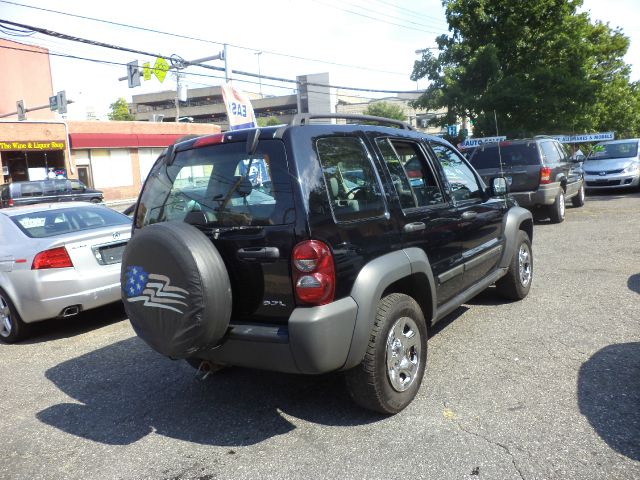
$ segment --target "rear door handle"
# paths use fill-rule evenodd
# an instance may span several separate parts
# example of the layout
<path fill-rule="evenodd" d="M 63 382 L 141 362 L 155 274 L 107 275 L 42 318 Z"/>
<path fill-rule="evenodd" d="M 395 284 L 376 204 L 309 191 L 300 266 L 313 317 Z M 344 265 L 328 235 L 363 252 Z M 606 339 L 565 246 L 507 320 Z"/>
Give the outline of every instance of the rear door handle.
<path fill-rule="evenodd" d="M 404 232 L 411 233 L 421 231 L 426 229 L 426 224 L 423 222 L 411 222 L 413 223 L 406 224 L 403 228 Z"/>
<path fill-rule="evenodd" d="M 476 218 L 478 214 L 474 211 L 466 211 L 462 213 L 462 219 L 465 220 L 470 220 Z"/>
<path fill-rule="evenodd" d="M 237 254 L 237 258 L 244 260 L 275 260 L 279 258 L 279 249 L 276 247 L 251 247 L 247 248 L 242 248 L 238 249 Z"/>

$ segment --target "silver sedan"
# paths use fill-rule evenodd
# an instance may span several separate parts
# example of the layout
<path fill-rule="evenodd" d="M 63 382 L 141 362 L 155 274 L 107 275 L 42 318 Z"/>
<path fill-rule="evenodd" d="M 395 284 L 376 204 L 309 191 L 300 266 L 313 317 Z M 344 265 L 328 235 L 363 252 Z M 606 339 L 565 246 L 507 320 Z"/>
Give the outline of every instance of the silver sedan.
<path fill-rule="evenodd" d="M 59 204 L 46 204 L 0 209 L 0 341 L 11 343 L 27 336 L 29 324 L 54 317 L 71 317 L 82 311 L 94 308 L 120 300 L 120 266 L 122 254 L 131 234 L 131 219 L 104 206 L 78 202 Z"/>

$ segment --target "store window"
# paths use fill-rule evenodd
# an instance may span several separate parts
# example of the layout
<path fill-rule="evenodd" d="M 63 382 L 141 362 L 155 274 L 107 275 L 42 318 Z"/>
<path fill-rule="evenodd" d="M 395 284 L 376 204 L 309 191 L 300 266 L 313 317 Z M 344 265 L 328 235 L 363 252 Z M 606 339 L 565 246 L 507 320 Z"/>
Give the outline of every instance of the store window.
<path fill-rule="evenodd" d="M 91 152 L 91 165 L 93 177 L 93 182 L 96 188 L 103 188 L 129 186 L 133 186 L 133 176 L 130 152 L 129 149 L 115 149 L 111 150 L 101 149 L 93 149 Z"/>

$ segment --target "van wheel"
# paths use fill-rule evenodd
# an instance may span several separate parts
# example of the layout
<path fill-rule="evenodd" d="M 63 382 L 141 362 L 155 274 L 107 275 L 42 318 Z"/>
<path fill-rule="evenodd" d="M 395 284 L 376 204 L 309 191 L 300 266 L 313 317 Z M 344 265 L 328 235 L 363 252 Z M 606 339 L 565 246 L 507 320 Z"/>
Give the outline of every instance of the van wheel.
<path fill-rule="evenodd" d="M 525 231 L 519 230 L 516 245 L 517 245 L 506 275 L 496 282 L 497 292 L 503 297 L 510 300 L 520 300 L 526 297 L 529 292 L 531 286 L 533 275 L 533 258 L 530 238 Z"/>
<path fill-rule="evenodd" d="M 572 205 L 575 207 L 581 207 L 584 205 L 585 201 L 585 190 L 584 183 L 582 183 L 579 191 L 577 195 L 575 195 L 572 199 Z"/>
<path fill-rule="evenodd" d="M 28 325 L 23 322 L 8 296 L 4 291 L 0 289 L 0 341 L 7 343 L 14 343 L 26 337 L 28 333 Z"/>
<path fill-rule="evenodd" d="M 427 355 L 427 334 L 425 321 L 422 311 L 414 299 L 404 294 L 393 293 L 380 300 L 365 356 L 361 364 L 345 373 L 347 388 L 354 401 L 364 408 L 387 414 L 395 414 L 404 409 L 415 397 L 420 387 L 425 370 Z"/>
<path fill-rule="evenodd" d="M 565 217 L 565 195 L 563 189 L 559 189 L 559 191 L 553 204 L 549 208 L 549 212 L 551 223 L 560 223 L 564 221 Z"/>

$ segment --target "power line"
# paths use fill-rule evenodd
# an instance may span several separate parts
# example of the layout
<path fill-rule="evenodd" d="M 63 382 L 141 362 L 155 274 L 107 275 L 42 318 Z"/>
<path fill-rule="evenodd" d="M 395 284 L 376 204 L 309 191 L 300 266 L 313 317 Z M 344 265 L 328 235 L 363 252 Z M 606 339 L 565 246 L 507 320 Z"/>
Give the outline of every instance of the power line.
<path fill-rule="evenodd" d="M 423 13 L 403 7 L 401 7 L 397 4 L 392 3 L 384 0 L 371 0 L 374 2 L 388 6 L 394 7 L 395 8 L 399 8 L 404 11 L 409 15 L 422 17 L 426 20 L 439 24 L 445 23 L 442 18 L 436 17 L 431 15 L 427 15 Z"/>
<path fill-rule="evenodd" d="M 389 14 L 388 12 L 382 12 L 378 10 L 371 8 L 366 7 L 356 3 L 351 2 L 346 0 L 341 1 L 351 6 L 372 14 L 381 15 L 385 17 L 403 22 L 420 27 L 431 28 L 436 28 L 436 25 L 428 25 L 416 21 L 415 15 L 412 15 L 412 20 Z M 376 19 L 383 22 L 390 23 L 383 19 Z M 389 7 L 382 7 L 385 8 Z"/>
<path fill-rule="evenodd" d="M 22 7 L 76 18 L 98 22 L 116 26 L 134 29 L 147 32 L 211 44 L 218 45 L 222 45 L 227 42 L 220 42 L 179 34 L 128 24 L 92 17 L 39 7 L 32 6 L 6 0 L 0 0 L 0 3 L 9 4 Z M 267 54 L 300 60 L 314 62 L 343 67 L 396 75 L 407 75 L 403 73 L 384 70 L 361 66 L 344 64 L 330 61 L 299 56 L 238 45 L 227 43 L 227 45 L 232 47 L 256 52 L 260 51 Z"/>
<path fill-rule="evenodd" d="M 38 54 L 91 62 L 101 64 L 115 66 L 126 66 L 128 63 L 117 62 L 62 53 L 38 51 L 24 48 L 5 46 L 0 45 L 0 49 L 6 49 Z M 182 72 L 182 75 L 189 76 L 224 80 L 225 76 L 221 75 L 204 74 L 192 72 Z M 291 87 L 262 82 L 263 85 L 275 88 L 290 90 L 295 89 Z M 330 96 L 333 94 L 323 91 L 308 89 L 308 93 L 312 93 Z M 375 98 L 369 97 L 365 97 L 357 95 L 347 95 L 348 97 L 366 100 L 372 100 Z M 249 80 L 237 80 L 237 82 L 258 85 L 260 82 Z M 216 85 L 200 84 L 213 87 Z M 150 70 L 155 70 L 152 66 Z"/>
<path fill-rule="evenodd" d="M 320 0 L 312 0 L 316 3 L 343 11 L 351 14 L 383 23 L 396 26 L 407 29 L 417 31 L 423 33 L 427 33 L 438 34 L 442 33 L 409 26 L 400 24 L 395 22 L 392 22 L 369 15 L 344 8 L 328 3 L 324 2 Z"/>
<path fill-rule="evenodd" d="M 90 45 L 153 57 L 170 58 L 170 56 L 120 46 L 69 35 L 51 30 L 2 19 L 0 19 L 0 24 L 7 24 L 26 29 L 49 36 Z M 306 85 L 372 93 L 388 93 L 392 94 L 409 93 L 414 93 L 414 91 L 384 90 L 332 85 L 313 82 L 306 82 Z M 234 70 L 232 72 L 240 75 L 277 81 L 298 84 L 298 80 L 287 79 L 280 77 L 261 75 L 249 72 Z M 197 66 L 202 68 L 219 71 L 224 71 L 225 68 L 202 64 L 197 64 Z"/>

